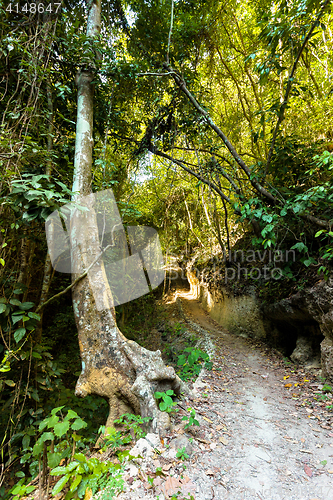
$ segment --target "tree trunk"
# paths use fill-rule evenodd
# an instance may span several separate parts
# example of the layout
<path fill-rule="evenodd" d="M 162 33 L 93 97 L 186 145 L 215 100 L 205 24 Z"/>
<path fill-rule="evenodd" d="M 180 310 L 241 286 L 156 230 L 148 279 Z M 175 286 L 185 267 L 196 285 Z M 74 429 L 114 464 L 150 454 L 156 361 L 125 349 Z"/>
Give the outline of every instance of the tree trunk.
<path fill-rule="evenodd" d="M 81 279 L 73 288 L 73 305 L 79 340 L 80 351 L 82 362 L 82 370 L 76 386 L 75 394 L 83 397 L 92 393 L 108 398 L 110 413 L 105 427 L 112 426 L 114 420 L 122 414 L 128 412 L 151 418 L 149 426 L 152 431 L 163 433 L 169 426 L 169 415 L 159 410 L 154 395 L 155 391 L 165 391 L 172 388 L 177 395 L 186 388 L 173 369 L 164 365 L 160 351 L 152 352 L 125 338 L 117 327 L 112 295 L 103 261 L 99 259 L 85 278 Z M 72 279 L 74 280 L 87 269 L 101 252 L 95 207 L 96 197 L 91 192 L 91 177 L 93 138 L 93 83 L 94 71 L 93 66 L 80 68 L 77 76 L 78 98 L 73 189 L 75 193 L 73 201 L 80 202 L 82 196 L 89 211 L 81 213 L 78 209 L 71 219 L 71 241 Z M 87 37 L 96 37 L 100 30 L 101 0 L 96 0 L 91 3 L 88 14 Z M 88 237 L 84 237 L 82 228 Z"/>

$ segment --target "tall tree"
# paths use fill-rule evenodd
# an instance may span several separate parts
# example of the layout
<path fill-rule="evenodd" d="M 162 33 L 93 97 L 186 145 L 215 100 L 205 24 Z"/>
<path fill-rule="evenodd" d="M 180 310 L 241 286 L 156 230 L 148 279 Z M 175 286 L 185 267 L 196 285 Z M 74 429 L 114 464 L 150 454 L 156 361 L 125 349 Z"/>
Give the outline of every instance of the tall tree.
<path fill-rule="evenodd" d="M 162 360 L 160 351 L 151 352 L 124 337 L 117 326 L 112 296 L 103 261 L 99 261 L 94 268 L 94 272 L 78 281 L 78 274 L 88 269 L 93 259 L 97 258 L 102 252 L 95 209 L 95 197 L 91 195 L 88 202 L 90 211 L 80 215 L 79 222 L 74 216 L 71 229 L 72 265 L 77 273 L 72 275 L 75 285 L 73 289 L 73 305 L 78 333 L 82 364 L 82 371 L 76 386 L 76 395 L 83 396 L 92 393 L 108 398 L 110 411 L 106 427 L 112 426 L 114 420 L 122 414 L 128 412 L 140 413 L 143 417 L 151 417 L 150 427 L 153 431 L 163 433 L 169 426 L 168 414 L 160 412 L 154 396 L 155 391 L 173 389 L 177 395 L 186 388 L 172 367 L 167 367 Z M 93 136 L 94 82 L 98 52 L 91 51 L 95 54 L 95 59 L 80 67 L 77 76 L 78 95 L 74 173 L 73 183 L 74 201 L 79 203 L 81 198 L 91 194 Z M 99 37 L 101 21 L 101 0 L 94 0 L 89 4 L 86 36 L 92 45 Z M 82 228 L 83 223 L 89 238 L 83 238 L 78 227 Z"/>

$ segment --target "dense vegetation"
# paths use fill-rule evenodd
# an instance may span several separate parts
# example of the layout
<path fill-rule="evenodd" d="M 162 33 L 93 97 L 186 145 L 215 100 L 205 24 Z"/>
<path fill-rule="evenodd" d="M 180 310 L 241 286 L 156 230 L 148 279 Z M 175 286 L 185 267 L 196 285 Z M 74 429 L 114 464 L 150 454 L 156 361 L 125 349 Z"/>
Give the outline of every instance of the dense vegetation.
<path fill-rule="evenodd" d="M 158 230 L 165 254 L 190 258 L 196 251 L 207 257 L 223 252 L 227 260 L 236 241 L 244 236 L 245 250 L 282 252 L 295 249 L 295 260 L 271 262 L 264 256 L 263 261 L 273 268 L 278 266 L 285 284 L 308 274 L 324 278 L 328 276 L 333 255 L 332 231 L 333 209 L 332 171 L 333 167 L 333 40 L 330 3 L 316 0 L 239 2 L 233 1 L 152 0 L 102 1 L 102 34 L 92 42 L 86 35 L 87 8 L 83 2 L 64 1 L 57 12 L 14 10 L 7 1 L 0 0 L 0 71 L 1 75 L 0 184 L 0 290 L 0 349 L 1 459 L 4 464 L 1 479 L 13 477 L 11 484 L 37 473 L 43 446 L 38 428 L 52 412 L 54 419 L 48 428 L 56 429 L 58 408 L 63 407 L 64 427 L 55 431 L 59 455 L 67 448 L 60 439 L 68 430 L 82 430 L 80 439 L 73 436 L 83 448 L 86 438 L 95 439 L 108 411 L 102 412 L 103 402 L 90 396 L 82 401 L 73 395 L 73 387 L 81 368 L 70 294 L 60 296 L 44 307 L 46 301 L 70 285 L 70 276 L 54 272 L 47 256 L 44 223 L 49 214 L 71 199 L 74 155 L 77 89 L 75 81 L 78 68 L 93 66 L 95 74 L 94 137 L 92 190 L 113 189 L 125 225 L 148 225 Z M 149 333 L 154 301 L 151 296 L 120 307 L 116 314 L 126 336 L 138 339 L 137 332 Z M 89 424 L 86 428 L 81 422 L 75 411 Z M 98 405 L 100 421 L 95 420 Z M 6 495 L 2 485 L 0 496 Z"/>

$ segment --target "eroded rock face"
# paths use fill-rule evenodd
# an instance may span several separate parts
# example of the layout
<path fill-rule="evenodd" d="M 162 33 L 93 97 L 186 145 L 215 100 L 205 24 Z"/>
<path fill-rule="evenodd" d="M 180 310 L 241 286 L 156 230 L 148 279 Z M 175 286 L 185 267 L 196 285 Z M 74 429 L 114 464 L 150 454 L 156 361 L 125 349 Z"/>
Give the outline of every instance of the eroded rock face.
<path fill-rule="evenodd" d="M 188 272 L 188 278 L 191 288 L 191 292 L 201 303 L 203 307 L 217 323 L 221 324 L 232 333 L 245 337 L 251 337 L 261 339 L 265 339 L 267 334 L 260 310 L 260 306 L 259 302 L 255 296 L 254 289 L 247 294 L 236 297 L 222 287 L 217 289 L 199 280 L 194 273 Z"/>
<path fill-rule="evenodd" d="M 321 357 L 322 371 L 323 377 L 327 378 L 328 379 L 332 382 L 333 382 L 333 341 L 331 338 L 327 337 L 322 341 L 321 346 Z"/>
<path fill-rule="evenodd" d="M 277 348 L 284 348 L 286 355 L 291 355 L 292 361 L 302 364 L 318 358 L 321 350 L 323 376 L 333 382 L 333 273 L 327 281 L 322 280 L 312 287 L 298 292 L 290 297 L 268 305 L 261 305 L 256 295 L 250 293 L 235 297 L 222 287 L 218 287 L 211 283 L 205 282 L 205 277 L 198 278 L 189 268 L 187 274 L 193 295 L 201 302 L 203 306 L 218 323 L 237 335 L 248 336 L 264 340 Z"/>
<path fill-rule="evenodd" d="M 318 322 L 323 335 L 333 340 L 333 275 L 331 275 L 327 281 L 323 280 L 317 285 L 305 291 L 307 307 L 310 313 Z"/>
<path fill-rule="evenodd" d="M 310 354 L 310 340 L 321 334 L 326 338 L 320 344 L 323 376 L 333 382 L 333 276 L 331 275 L 327 281 L 323 280 L 312 287 L 301 291 L 288 298 L 271 305 L 262 308 L 263 314 L 270 322 L 287 321 L 296 326 L 307 329 L 307 335 L 302 337 L 302 334 L 297 341 L 296 348 L 292 355 L 292 359 L 297 362 L 302 363 Z"/>

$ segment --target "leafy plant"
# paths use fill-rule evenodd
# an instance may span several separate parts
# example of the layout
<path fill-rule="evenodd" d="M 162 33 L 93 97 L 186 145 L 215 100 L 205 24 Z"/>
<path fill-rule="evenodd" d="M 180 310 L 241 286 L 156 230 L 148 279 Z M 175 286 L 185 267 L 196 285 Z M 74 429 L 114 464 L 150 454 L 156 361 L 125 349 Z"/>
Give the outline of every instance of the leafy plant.
<path fill-rule="evenodd" d="M 319 399 L 323 401 L 325 401 L 329 399 L 329 398 L 326 394 L 316 393 L 317 398 L 314 399 Z"/>
<path fill-rule="evenodd" d="M 195 500 L 192 494 L 188 493 L 186 497 L 185 498 L 182 494 L 181 496 L 181 492 L 179 492 L 177 493 L 172 495 L 171 500 Z M 158 499 L 160 498 L 158 497 L 157 497 Z"/>
<path fill-rule="evenodd" d="M 186 429 L 193 425 L 200 426 L 200 423 L 195 419 L 196 413 L 194 409 L 190 408 L 188 408 L 188 410 L 190 413 L 190 415 L 187 415 L 183 416 L 182 421 L 186 421 L 187 419 L 188 423 L 185 425 L 185 429 Z"/>
<path fill-rule="evenodd" d="M 133 438 L 129 434 L 124 436 L 121 431 L 119 431 L 114 427 L 110 427 L 100 426 L 99 431 L 104 436 L 101 436 L 101 440 L 102 444 L 101 451 L 105 451 L 108 448 L 116 449 L 125 445 L 131 442 Z"/>
<path fill-rule="evenodd" d="M 173 390 L 169 390 L 165 392 L 155 392 L 154 396 L 155 396 L 156 399 L 161 399 L 163 400 L 159 403 L 159 407 L 161 411 L 167 411 L 165 412 L 170 413 L 173 411 L 179 411 L 174 408 L 177 404 L 177 403 L 173 401 L 172 396 L 176 396 L 176 395 Z"/>
<path fill-rule="evenodd" d="M 96 493 L 99 489 L 104 489 L 104 498 L 111 498 L 117 493 L 122 491 L 124 483 L 122 476 L 123 469 L 121 465 L 110 462 L 102 462 L 93 457 L 89 459 L 81 453 L 75 453 L 72 461 L 66 466 L 60 466 L 53 469 L 50 474 L 56 476 L 62 476 L 58 481 L 52 490 L 52 494 L 56 495 L 61 492 L 68 482 L 69 484 L 69 490 L 65 497 L 65 500 L 70 500 L 74 498 L 83 498 L 90 489 L 92 494 Z"/>
<path fill-rule="evenodd" d="M 65 486 L 69 486 L 69 490 L 65 496 L 65 500 L 70 500 L 76 498 L 83 498 L 89 490 L 93 494 L 102 489 L 101 498 L 106 500 L 110 499 L 122 490 L 124 482 L 122 478 L 123 469 L 121 465 L 110 462 L 102 462 L 95 458 L 87 458 L 82 452 L 75 452 L 77 448 L 84 447 L 82 436 L 75 432 L 88 426 L 73 410 L 69 410 L 63 419 L 59 414 L 64 406 L 52 409 L 51 414 L 41 422 L 38 429 L 40 433 L 34 447 L 30 446 L 31 437 L 37 437 L 36 429 L 31 428 L 23 435 L 23 449 L 25 453 L 20 460 L 20 464 L 29 464 L 30 473 L 34 478 L 38 473 L 40 468 L 51 468 L 50 476 L 61 476 L 53 488 L 52 494 L 56 495 L 62 491 Z M 125 413 L 115 422 L 125 427 L 125 435 L 113 427 L 107 429 L 107 435 L 103 437 L 104 444 L 102 450 L 108 447 L 115 448 L 128 444 L 133 438 L 129 432 L 133 431 L 135 437 L 142 437 L 144 433 L 141 426 L 150 419 Z M 21 479 L 9 492 L 14 495 L 13 500 L 17 500 L 33 491 L 37 487 L 30 484 L 22 471 L 16 474 Z M 124 452 L 118 455 L 121 461 L 126 458 L 131 458 L 128 453 Z M 104 433 L 106 428 L 102 426 L 99 430 Z M 68 462 L 64 465 L 59 465 L 64 461 Z"/>
<path fill-rule="evenodd" d="M 203 365 L 205 369 L 211 370 L 213 365 L 208 354 L 200 349 L 195 349 L 190 347 L 185 349 L 183 354 L 178 357 L 177 365 L 182 368 L 177 372 L 182 380 L 187 380 L 192 378 L 198 376 Z"/>
<path fill-rule="evenodd" d="M 146 432 L 141 428 L 152 418 L 148 417 L 144 417 L 137 415 L 127 413 L 120 416 L 119 419 L 115 420 L 114 423 L 124 426 L 127 432 L 133 432 L 135 439 L 139 439 L 145 436 Z"/>
<path fill-rule="evenodd" d="M 22 174 L 20 179 L 16 179 L 11 182 L 12 186 L 11 192 L 7 196 L 7 202 L 19 216 L 19 220 L 29 223 L 35 219 L 44 221 L 50 214 L 54 210 L 58 209 L 63 204 L 68 202 L 73 194 L 64 183 L 54 178 L 51 183 L 48 175 L 44 174 L 37 175 L 31 174 Z"/>
<path fill-rule="evenodd" d="M 140 439 L 146 435 L 145 431 L 142 429 L 142 425 L 146 424 L 150 419 L 150 417 L 143 417 L 136 415 L 127 413 L 120 416 L 114 423 L 123 427 L 123 430 L 118 430 L 114 427 L 105 428 L 105 426 L 100 426 L 99 433 L 103 434 L 100 438 L 102 444 L 101 451 L 104 451 L 108 448 L 116 449 L 127 445 L 135 439 Z M 123 452 L 117 452 L 118 459 L 123 455 L 125 456 Z"/>
<path fill-rule="evenodd" d="M 184 461 L 188 459 L 189 459 L 189 456 L 186 452 L 186 448 L 184 447 L 179 449 L 178 450 L 176 456 L 178 458 Z"/>
<path fill-rule="evenodd" d="M 174 326 L 173 330 L 175 335 L 178 336 L 182 335 L 186 330 L 186 327 L 180 323 L 177 322 Z"/>
<path fill-rule="evenodd" d="M 323 273 L 326 280 L 327 280 L 329 275 L 330 269 L 328 265 L 328 262 L 333 260 L 333 240 L 332 242 L 333 235 L 332 231 L 321 230 L 315 233 L 315 237 L 317 238 L 321 236 L 322 240 L 327 243 L 322 246 L 319 251 L 322 259 L 326 261 L 326 265 L 321 265 L 318 270 L 318 274 Z"/>
<path fill-rule="evenodd" d="M 52 409 L 50 415 L 39 424 L 39 436 L 35 429 L 31 426 L 23 435 L 22 444 L 23 454 L 20 459 L 20 464 L 29 464 L 29 471 L 32 477 L 36 477 L 41 467 L 44 471 L 49 467 L 53 469 L 59 465 L 62 460 L 70 460 L 70 456 L 74 454 L 76 447 L 84 447 L 81 436 L 75 433 L 88 425 L 83 421 L 76 412 L 72 410 L 68 410 L 67 415 L 63 418 L 57 414 L 63 409 L 63 406 Z M 16 474 L 22 479 L 9 491 L 14 496 L 14 500 L 18 500 L 21 496 L 32 492 L 31 487 L 25 484 L 26 480 L 24 471 L 21 471 Z M 31 445 L 31 438 L 38 436 L 33 448 Z M 16 434 L 12 439 L 17 438 Z M 34 485 L 33 489 L 37 488 Z"/>
<path fill-rule="evenodd" d="M 17 349 L 14 349 L 5 353 L 5 361 L 2 360 L 0 368 L 0 372 L 6 372 L 10 370 L 10 361 L 21 348 L 24 341 L 23 340 L 29 333 L 35 330 L 37 323 L 40 319 L 39 315 L 29 310 L 34 307 L 34 302 L 22 302 L 13 296 L 23 293 L 21 288 L 16 288 L 8 299 L 4 297 L 0 298 L 0 325 L 5 333 L 9 335 L 13 334 L 14 342 L 18 345 Z"/>

